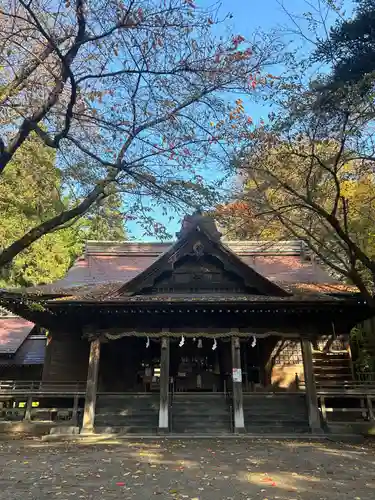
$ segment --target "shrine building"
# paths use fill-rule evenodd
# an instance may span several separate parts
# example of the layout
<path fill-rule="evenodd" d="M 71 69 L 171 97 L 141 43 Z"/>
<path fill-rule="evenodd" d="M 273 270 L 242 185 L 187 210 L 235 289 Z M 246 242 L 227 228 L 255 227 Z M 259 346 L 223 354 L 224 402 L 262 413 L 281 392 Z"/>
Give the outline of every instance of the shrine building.
<path fill-rule="evenodd" d="M 372 408 L 373 390 L 358 383 L 354 369 L 349 340 L 350 329 L 372 315 L 370 309 L 356 289 L 337 282 L 314 260 L 301 242 L 224 241 L 212 218 L 198 212 L 185 218 L 174 243 L 108 242 L 87 242 L 85 251 L 63 279 L 51 285 L 0 291 L 0 305 L 17 316 L 12 323 L 21 322 L 19 331 L 0 338 L 0 423 L 19 422 L 44 425 L 52 432 L 114 432 L 150 434 L 209 434 L 282 432 L 313 433 L 328 432 L 326 399 L 341 401 L 351 392 L 354 402 L 348 403 L 356 419 L 374 420 Z"/>

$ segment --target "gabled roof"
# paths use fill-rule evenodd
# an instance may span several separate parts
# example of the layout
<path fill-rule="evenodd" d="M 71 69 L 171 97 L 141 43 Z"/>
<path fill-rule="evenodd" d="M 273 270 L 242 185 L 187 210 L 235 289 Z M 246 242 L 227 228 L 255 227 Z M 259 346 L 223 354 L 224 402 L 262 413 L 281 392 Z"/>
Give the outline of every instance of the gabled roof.
<path fill-rule="evenodd" d="M 319 298 L 333 299 L 342 293 L 344 299 L 345 293 L 359 293 L 356 288 L 338 283 L 321 267 L 309 257 L 301 241 L 261 242 L 249 241 L 223 242 L 213 220 L 200 214 L 186 217 L 176 242 L 170 243 L 110 242 L 87 242 L 84 256 L 78 259 L 65 278 L 52 284 L 20 290 L 3 292 L 4 302 L 25 293 L 30 300 L 35 296 L 51 299 L 81 301 L 117 301 L 138 296 L 145 298 L 160 280 L 168 280 L 173 274 L 181 271 L 186 263 L 184 259 L 191 258 L 201 263 L 208 257 L 212 258 L 210 265 L 218 267 L 243 284 L 235 290 L 244 298 L 255 300 L 256 296 L 285 298 L 293 297 L 298 300 Z M 172 288 L 157 288 L 159 295 L 170 296 L 172 289 L 177 296 L 178 291 Z M 198 287 L 193 289 L 197 297 L 202 290 Z M 215 290 L 211 291 L 212 298 L 215 298 Z"/>
<path fill-rule="evenodd" d="M 86 246 L 84 255 L 78 259 L 64 278 L 49 285 L 30 287 L 23 290 L 29 294 L 42 295 L 46 294 L 65 295 L 79 295 L 85 292 L 110 291 L 118 288 L 130 281 L 148 268 L 165 253 L 169 250 L 174 243 L 114 242 L 108 242 L 88 241 Z M 331 286 L 336 290 L 341 287 L 345 291 L 359 291 L 354 287 L 342 284 L 333 279 L 324 269 L 306 255 L 302 244 L 298 241 L 283 241 L 275 243 L 266 241 L 226 241 L 225 246 L 238 256 L 241 260 L 259 274 L 282 288 L 304 287 L 317 292 L 323 291 L 328 292 Z"/>
<path fill-rule="evenodd" d="M 170 278 L 177 273 L 177 268 L 184 268 L 188 259 L 196 265 L 197 269 L 201 269 L 201 274 L 190 278 L 203 278 L 212 271 L 222 271 L 222 276 L 226 275 L 239 285 L 242 293 L 253 293 L 261 295 L 288 296 L 289 294 L 280 287 L 257 272 L 221 242 L 220 237 L 212 220 L 207 217 L 198 217 L 198 222 L 192 217 L 189 225 L 180 232 L 178 241 L 173 245 L 151 265 L 121 287 L 115 295 L 116 297 L 137 295 L 147 293 L 146 290 L 151 288 L 166 274 L 167 278 L 163 280 L 168 283 L 168 273 Z M 203 291 L 200 279 L 194 288 L 197 293 Z M 211 261 L 209 267 L 207 263 L 208 257 Z"/>
<path fill-rule="evenodd" d="M 24 291 L 40 294 L 44 293 L 67 294 L 74 293 L 74 289 L 96 287 L 125 284 L 144 271 L 172 247 L 176 242 L 161 243 L 157 242 L 146 243 L 130 241 L 118 242 L 88 241 L 83 256 L 78 259 L 64 278 L 49 285 L 30 287 Z M 308 259 L 302 241 L 282 241 L 278 242 L 260 241 L 225 241 L 225 246 L 238 256 L 242 261 L 264 277 L 282 287 L 284 283 L 294 284 L 294 283 L 334 285 L 338 284 L 325 270 L 312 260 Z"/>

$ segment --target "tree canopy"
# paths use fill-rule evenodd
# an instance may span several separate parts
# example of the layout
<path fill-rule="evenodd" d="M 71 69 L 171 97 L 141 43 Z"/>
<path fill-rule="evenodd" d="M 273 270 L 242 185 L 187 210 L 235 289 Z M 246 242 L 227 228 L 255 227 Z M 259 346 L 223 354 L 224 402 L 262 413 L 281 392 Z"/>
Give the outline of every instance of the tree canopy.
<path fill-rule="evenodd" d="M 374 306 L 375 268 L 375 180 L 374 176 L 375 158 L 375 144 L 373 130 L 374 102 L 367 93 L 360 92 L 358 87 L 347 88 L 348 78 L 338 79 L 340 66 L 335 65 L 339 59 L 331 59 L 332 71 L 316 66 L 314 56 L 299 60 L 292 57 L 292 66 L 282 80 L 278 81 L 270 100 L 274 107 L 267 122 L 259 123 L 243 139 L 232 164 L 241 182 L 231 205 L 231 215 L 227 218 L 228 207 L 224 207 L 223 224 L 235 225 L 235 232 L 242 226 L 249 231 L 247 236 L 252 238 L 256 234 L 270 238 L 291 237 L 303 240 L 319 260 L 329 267 L 335 275 L 357 286 L 370 304 Z M 338 34 L 338 27 L 330 31 L 325 45 L 316 33 L 314 48 L 335 45 Z M 321 82 L 334 80 L 338 86 L 329 89 L 331 99 L 328 108 Z M 360 29 L 353 38 L 353 46 L 361 43 Z M 366 79 L 369 68 L 363 63 L 360 70 Z M 340 57 L 349 59 L 350 53 L 343 48 Z M 347 29 L 346 21 L 339 22 L 342 29 Z M 358 10 L 355 20 L 365 12 Z M 366 2 L 358 2 L 364 7 Z"/>
<path fill-rule="evenodd" d="M 337 89 L 352 84 L 361 84 L 363 88 L 369 90 L 375 77 L 375 33 L 374 29 L 375 19 L 375 6 L 373 0 L 355 0 L 355 10 L 354 14 L 351 18 L 347 18 L 340 16 L 333 27 L 329 30 L 329 36 L 325 39 L 319 39 L 315 53 L 315 59 L 325 61 L 332 66 L 332 71 L 329 76 L 328 80 L 331 86 Z"/>
<path fill-rule="evenodd" d="M 62 181 L 74 195 L 77 203 L 64 205 L 48 219 L 44 219 L 3 249 L 0 255 L 0 266 L 4 266 L 23 250 L 43 236 L 76 220 L 109 195 L 119 193 L 127 216 L 142 217 L 146 210 L 139 210 L 145 198 L 167 207 L 173 205 L 177 210 L 192 205 L 210 206 L 217 198 L 216 183 L 203 183 L 202 170 L 215 161 L 215 169 L 228 160 L 231 143 L 236 139 L 228 116 L 233 106 L 227 96 L 241 94 L 251 96 L 256 86 L 261 86 L 263 67 L 278 58 L 277 41 L 270 37 L 255 36 L 249 41 L 238 33 L 216 38 L 211 29 L 224 20 L 216 6 L 208 9 L 199 8 L 190 0 L 108 0 L 91 3 L 84 0 L 58 2 L 47 0 L 36 0 L 32 2 L 5 0 L 2 5 L 0 37 L 0 122 L 2 126 L 0 141 L 0 173 L 6 172 L 14 157 L 33 132 L 45 146 L 56 152 Z M 221 124 L 220 129 L 209 127 L 212 122 Z M 24 162 L 23 167 L 27 172 L 32 167 Z"/>

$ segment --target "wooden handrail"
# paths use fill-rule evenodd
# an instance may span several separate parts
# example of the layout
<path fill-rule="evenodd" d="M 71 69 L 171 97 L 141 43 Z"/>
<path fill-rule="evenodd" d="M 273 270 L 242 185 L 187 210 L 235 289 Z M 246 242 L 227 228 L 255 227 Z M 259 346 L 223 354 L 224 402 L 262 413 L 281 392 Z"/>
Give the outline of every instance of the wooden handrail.
<path fill-rule="evenodd" d="M 0 393 L 18 392 L 18 393 L 22 392 L 27 393 L 36 392 L 34 393 L 43 392 L 70 392 L 72 393 L 85 391 L 86 386 L 86 382 L 54 382 L 34 381 L 12 380 L 0 380 Z"/>

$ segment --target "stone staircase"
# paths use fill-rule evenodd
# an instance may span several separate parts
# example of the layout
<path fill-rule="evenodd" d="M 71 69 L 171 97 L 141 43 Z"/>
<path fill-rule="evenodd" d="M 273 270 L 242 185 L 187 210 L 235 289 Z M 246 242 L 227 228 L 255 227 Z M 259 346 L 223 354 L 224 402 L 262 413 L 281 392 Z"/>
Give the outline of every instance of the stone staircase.
<path fill-rule="evenodd" d="M 175 434 L 214 435 L 227 434 L 232 432 L 231 414 L 230 407 L 223 393 L 191 393 L 185 392 L 183 393 L 175 393 L 173 397 L 171 416 L 171 431 Z"/>
<path fill-rule="evenodd" d="M 247 433 L 266 434 L 309 433 L 309 428 L 306 400 L 304 394 L 288 393 L 243 393 L 243 401 L 245 428 Z"/>
<path fill-rule="evenodd" d="M 130 434 L 156 434 L 158 425 L 159 405 L 160 398 L 158 394 L 134 393 L 136 394 L 103 395 L 99 395 L 97 399 L 95 419 L 95 426 L 96 432 L 102 432 Z"/>
<path fill-rule="evenodd" d="M 315 379 L 317 387 L 335 388 L 339 388 L 349 384 L 349 385 L 354 383 L 351 364 L 351 359 L 349 353 L 346 351 L 332 352 L 325 353 L 316 351 L 313 354 L 313 360 Z"/>

